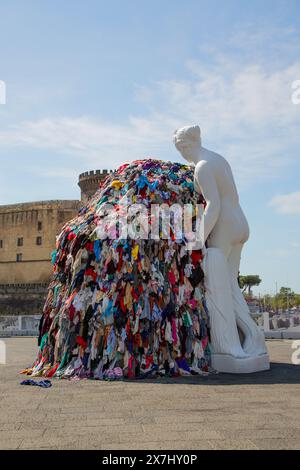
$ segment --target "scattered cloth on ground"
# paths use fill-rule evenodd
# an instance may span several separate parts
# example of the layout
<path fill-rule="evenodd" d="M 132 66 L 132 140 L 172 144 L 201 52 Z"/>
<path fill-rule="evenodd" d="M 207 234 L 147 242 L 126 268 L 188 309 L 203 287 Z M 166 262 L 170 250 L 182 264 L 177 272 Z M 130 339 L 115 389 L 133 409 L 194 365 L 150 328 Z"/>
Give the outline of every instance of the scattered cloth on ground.
<path fill-rule="evenodd" d="M 52 386 L 52 384 L 50 380 L 48 380 L 36 381 L 32 379 L 28 379 L 21 382 L 20 381 L 20 385 L 27 385 L 34 386 L 38 386 L 42 388 L 48 388 Z"/>
<path fill-rule="evenodd" d="M 124 164 L 102 182 L 99 189 L 77 216 L 65 225 L 57 239 L 56 251 L 52 255 L 54 269 L 40 325 L 39 352 L 37 360 L 32 367 L 23 371 L 26 375 L 78 379 L 88 378 L 110 380 L 119 380 L 123 378 L 143 378 L 157 376 L 172 376 L 198 374 L 205 375 L 210 371 L 209 319 L 204 297 L 203 272 L 201 267 L 202 251 L 186 251 L 187 241 L 185 235 L 179 233 L 175 222 L 176 214 L 170 220 L 167 227 L 170 231 L 170 238 L 164 239 L 166 228 L 159 227 L 159 238 L 155 240 L 124 237 L 122 221 L 124 217 L 124 201 L 130 206 L 141 203 L 147 210 L 147 215 L 141 218 L 140 210 L 129 215 L 131 225 L 136 231 L 147 226 L 154 227 L 157 219 L 150 210 L 153 204 L 178 205 L 191 204 L 194 209 L 197 204 L 206 204 L 202 197 L 193 190 L 193 167 L 177 163 L 148 159 Z M 194 223 L 197 215 L 195 209 L 193 216 Z M 116 213 L 119 218 L 116 225 Z"/>

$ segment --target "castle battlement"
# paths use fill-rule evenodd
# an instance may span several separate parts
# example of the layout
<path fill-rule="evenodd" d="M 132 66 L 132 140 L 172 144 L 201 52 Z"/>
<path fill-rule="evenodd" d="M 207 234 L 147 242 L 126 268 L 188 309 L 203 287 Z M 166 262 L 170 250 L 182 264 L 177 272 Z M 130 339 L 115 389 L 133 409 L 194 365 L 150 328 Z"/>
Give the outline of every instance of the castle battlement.
<path fill-rule="evenodd" d="M 114 172 L 114 170 L 108 169 L 101 169 L 103 170 L 98 169 L 97 170 L 93 170 L 82 173 L 79 176 L 79 181 L 83 179 L 89 178 L 92 177 L 102 176 L 102 178 L 107 175 Z"/>
<path fill-rule="evenodd" d="M 109 175 L 114 173 L 114 170 L 108 169 L 101 169 L 103 170 L 97 169 L 99 170 L 94 170 L 88 171 L 79 175 L 79 179 L 78 184 L 81 190 L 81 199 L 83 203 L 87 202 L 90 197 L 96 192 L 99 187 L 100 183 Z"/>

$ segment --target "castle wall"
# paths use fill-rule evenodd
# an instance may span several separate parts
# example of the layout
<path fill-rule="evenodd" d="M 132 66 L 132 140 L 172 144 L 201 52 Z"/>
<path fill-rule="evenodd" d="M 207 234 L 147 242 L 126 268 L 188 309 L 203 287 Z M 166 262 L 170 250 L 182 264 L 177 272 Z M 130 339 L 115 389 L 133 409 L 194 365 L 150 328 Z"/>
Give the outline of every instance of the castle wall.
<path fill-rule="evenodd" d="M 48 283 L 41 284 L 35 283 L 29 283 L 25 284 L 0 284 L 0 316 L 7 315 L 24 315 L 41 314 L 43 309 L 47 293 L 47 289 Z"/>
<path fill-rule="evenodd" d="M 0 206 L 0 284 L 44 283 L 49 281 L 51 273 L 51 254 L 55 247 L 56 236 L 60 231 L 63 225 L 77 214 L 81 202 L 73 200 L 68 201 L 47 201 Z"/>
<path fill-rule="evenodd" d="M 51 254 L 55 247 L 56 238 L 65 223 L 77 215 L 80 208 L 98 189 L 101 181 L 112 171 L 108 170 L 96 170 L 83 173 L 79 176 L 79 184 L 81 191 L 81 201 L 75 200 L 55 200 L 24 203 L 0 206 L 0 315 L 12 315 L 41 314 L 52 270 L 51 261 Z"/>

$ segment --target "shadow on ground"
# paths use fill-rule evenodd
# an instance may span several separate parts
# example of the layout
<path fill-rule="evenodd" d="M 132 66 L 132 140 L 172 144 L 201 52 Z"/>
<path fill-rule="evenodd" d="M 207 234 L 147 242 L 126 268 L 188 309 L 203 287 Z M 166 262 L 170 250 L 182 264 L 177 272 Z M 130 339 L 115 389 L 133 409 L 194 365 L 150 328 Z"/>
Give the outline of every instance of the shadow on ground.
<path fill-rule="evenodd" d="M 256 385 L 265 384 L 300 384 L 300 365 L 296 365 L 272 362 L 270 365 L 270 370 L 248 374 L 230 374 L 220 373 L 202 377 L 198 376 L 192 376 L 173 378 L 168 377 L 162 378 L 124 380 L 125 382 L 144 383 L 175 384 L 207 385 L 243 385 L 252 384 Z"/>

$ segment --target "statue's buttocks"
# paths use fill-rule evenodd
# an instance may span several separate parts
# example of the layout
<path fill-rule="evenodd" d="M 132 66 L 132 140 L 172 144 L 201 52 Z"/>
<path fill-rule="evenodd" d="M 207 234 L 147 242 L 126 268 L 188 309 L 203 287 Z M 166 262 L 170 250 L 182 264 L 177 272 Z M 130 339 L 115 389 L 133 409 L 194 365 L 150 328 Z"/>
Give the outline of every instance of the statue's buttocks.
<path fill-rule="evenodd" d="M 211 201 L 211 205 L 217 208 L 213 211 L 210 207 L 208 212 L 219 212 L 214 224 L 209 233 L 207 233 L 203 242 L 207 240 L 207 245 L 211 247 L 217 247 L 223 252 L 225 256 L 228 256 L 233 245 L 247 242 L 249 235 L 249 228 L 247 220 L 240 206 L 238 194 L 233 175 L 229 164 L 223 157 L 202 147 L 200 154 L 201 161 L 196 164 L 194 182 L 195 180 L 195 189 L 202 193 L 205 192 L 204 196 L 207 201 Z M 217 190 L 213 189 L 211 180 L 214 180 Z M 215 214 L 205 214 L 209 217 L 215 218 Z M 207 184 L 207 177 L 210 173 L 209 184 Z"/>
<path fill-rule="evenodd" d="M 245 216 L 239 204 L 234 207 L 229 201 L 223 201 L 221 204 L 219 217 L 214 227 L 207 240 L 207 247 L 216 247 L 222 250 L 225 256 L 229 255 L 232 248 L 238 244 L 243 244 L 249 239 L 249 227 Z"/>

